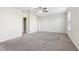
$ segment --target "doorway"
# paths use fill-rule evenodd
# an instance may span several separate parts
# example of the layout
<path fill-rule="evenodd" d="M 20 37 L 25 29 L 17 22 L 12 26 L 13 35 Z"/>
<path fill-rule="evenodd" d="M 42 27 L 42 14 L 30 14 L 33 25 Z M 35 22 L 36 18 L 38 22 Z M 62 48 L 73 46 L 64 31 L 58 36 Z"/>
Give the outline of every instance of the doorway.
<path fill-rule="evenodd" d="M 23 34 L 26 34 L 26 17 L 23 17 Z"/>

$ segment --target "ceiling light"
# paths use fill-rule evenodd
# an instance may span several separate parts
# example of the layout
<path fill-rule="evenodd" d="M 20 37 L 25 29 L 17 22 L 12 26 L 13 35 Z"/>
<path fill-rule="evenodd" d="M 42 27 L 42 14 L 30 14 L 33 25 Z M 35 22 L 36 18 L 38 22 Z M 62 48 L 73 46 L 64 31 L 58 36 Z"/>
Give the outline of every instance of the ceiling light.
<path fill-rule="evenodd" d="M 42 13 L 41 9 L 40 11 L 39 9 L 38 13 Z"/>

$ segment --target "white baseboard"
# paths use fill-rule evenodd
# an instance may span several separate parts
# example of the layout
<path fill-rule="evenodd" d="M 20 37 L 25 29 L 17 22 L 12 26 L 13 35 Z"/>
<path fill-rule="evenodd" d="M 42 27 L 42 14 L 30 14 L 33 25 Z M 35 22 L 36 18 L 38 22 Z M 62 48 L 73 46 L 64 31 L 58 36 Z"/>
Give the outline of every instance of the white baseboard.
<path fill-rule="evenodd" d="M 49 32 L 54 33 L 67 33 L 65 32 L 57 32 L 51 31 L 53 32 L 49 31 L 38 31 L 41 32 L 47 32 L 51 33 Z"/>
<path fill-rule="evenodd" d="M 3 42 L 9 40 L 22 36 L 22 33 L 19 34 L 14 36 L 11 36 L 11 37 L 0 40 L 0 42 Z"/>
<path fill-rule="evenodd" d="M 73 40 L 66 32 L 67 35 L 71 40 L 76 47 L 79 52 L 79 45 L 76 40 Z"/>
<path fill-rule="evenodd" d="M 79 52 L 79 44 L 74 40 L 72 40 L 72 41 L 76 47 Z"/>

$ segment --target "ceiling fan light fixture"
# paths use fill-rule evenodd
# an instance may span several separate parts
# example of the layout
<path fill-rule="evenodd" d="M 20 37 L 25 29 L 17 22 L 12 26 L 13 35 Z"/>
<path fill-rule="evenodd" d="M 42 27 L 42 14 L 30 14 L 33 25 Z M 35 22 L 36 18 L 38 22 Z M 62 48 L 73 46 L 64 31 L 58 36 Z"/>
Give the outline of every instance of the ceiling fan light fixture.
<path fill-rule="evenodd" d="M 40 14 L 43 12 L 40 10 L 37 12 Z"/>

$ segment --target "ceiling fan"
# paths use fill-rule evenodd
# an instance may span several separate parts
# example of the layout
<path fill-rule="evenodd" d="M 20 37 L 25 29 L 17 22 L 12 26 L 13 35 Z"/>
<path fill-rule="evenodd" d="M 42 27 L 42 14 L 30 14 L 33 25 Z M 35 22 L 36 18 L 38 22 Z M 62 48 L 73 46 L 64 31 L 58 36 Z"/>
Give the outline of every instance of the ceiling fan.
<path fill-rule="evenodd" d="M 46 7 L 37 7 L 39 8 L 35 8 L 33 12 L 41 13 L 46 12 L 48 12 Z"/>

